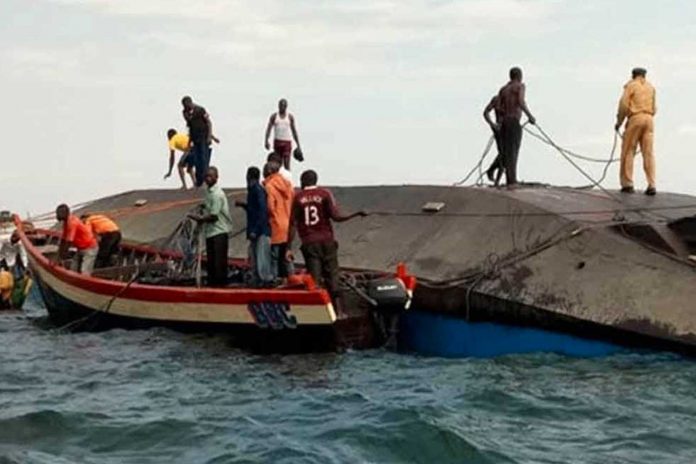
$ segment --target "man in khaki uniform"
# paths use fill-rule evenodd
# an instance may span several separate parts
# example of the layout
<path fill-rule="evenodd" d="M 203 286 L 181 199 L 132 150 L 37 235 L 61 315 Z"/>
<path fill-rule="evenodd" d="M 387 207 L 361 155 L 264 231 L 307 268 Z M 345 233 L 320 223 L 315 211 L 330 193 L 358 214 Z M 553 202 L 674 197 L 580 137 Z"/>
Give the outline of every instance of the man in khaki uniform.
<path fill-rule="evenodd" d="M 648 186 L 644 194 L 652 196 L 656 194 L 655 174 L 655 164 L 653 150 L 653 139 L 654 135 L 653 118 L 656 112 L 655 89 L 646 79 L 646 70 L 642 68 L 633 68 L 632 73 L 632 79 L 624 87 L 624 91 L 619 104 L 615 129 L 619 130 L 625 119 L 627 119 L 622 145 L 620 173 L 621 193 L 634 193 L 633 178 L 633 165 L 635 153 L 639 143 L 643 159 L 643 164 Z"/>

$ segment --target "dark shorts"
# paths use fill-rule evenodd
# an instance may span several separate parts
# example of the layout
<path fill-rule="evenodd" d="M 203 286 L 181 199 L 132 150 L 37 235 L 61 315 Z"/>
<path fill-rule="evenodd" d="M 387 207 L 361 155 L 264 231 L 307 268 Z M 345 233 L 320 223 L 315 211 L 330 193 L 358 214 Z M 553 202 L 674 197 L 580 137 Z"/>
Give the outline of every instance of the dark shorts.
<path fill-rule="evenodd" d="M 290 159 L 292 152 L 292 142 L 290 141 L 278 140 L 274 140 L 273 147 L 274 152 L 282 157 L 282 159 Z"/>
<path fill-rule="evenodd" d="M 178 165 L 181 167 L 191 168 L 194 167 L 194 160 L 190 153 L 191 152 L 187 152 L 182 155 L 179 161 Z"/>

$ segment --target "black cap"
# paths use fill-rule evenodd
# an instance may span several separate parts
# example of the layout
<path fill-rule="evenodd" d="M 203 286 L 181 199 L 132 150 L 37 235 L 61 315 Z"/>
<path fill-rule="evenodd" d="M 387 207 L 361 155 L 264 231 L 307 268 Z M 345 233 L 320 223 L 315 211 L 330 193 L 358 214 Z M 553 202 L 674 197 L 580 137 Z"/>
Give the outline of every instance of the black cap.
<path fill-rule="evenodd" d="M 639 76 L 645 76 L 647 72 L 648 71 L 644 68 L 640 67 L 633 68 L 632 73 L 632 74 L 634 77 Z"/>

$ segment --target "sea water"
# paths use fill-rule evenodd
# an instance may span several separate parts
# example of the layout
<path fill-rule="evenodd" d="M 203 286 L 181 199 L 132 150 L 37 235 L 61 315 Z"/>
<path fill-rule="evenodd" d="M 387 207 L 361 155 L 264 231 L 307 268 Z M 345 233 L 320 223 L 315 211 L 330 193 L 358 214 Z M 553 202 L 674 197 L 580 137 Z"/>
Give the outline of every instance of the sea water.
<path fill-rule="evenodd" d="M 282 356 L 261 356 L 234 349 L 224 336 L 183 334 L 163 329 L 136 331 L 113 330 L 101 333 L 67 333 L 51 328 L 39 303 L 31 302 L 24 313 L 0 313 L 0 463 L 396 463 L 696 463 L 696 361 L 665 353 L 624 353 L 587 359 L 540 353 L 481 359 L 449 359 L 375 350 L 356 352 Z"/>

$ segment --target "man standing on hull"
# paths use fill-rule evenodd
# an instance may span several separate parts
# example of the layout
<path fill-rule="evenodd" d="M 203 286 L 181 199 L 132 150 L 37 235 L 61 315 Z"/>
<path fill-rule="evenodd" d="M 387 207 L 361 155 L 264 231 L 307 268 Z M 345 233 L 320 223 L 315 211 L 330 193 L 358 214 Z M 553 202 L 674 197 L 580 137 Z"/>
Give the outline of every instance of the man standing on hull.
<path fill-rule="evenodd" d="M 183 108 L 183 116 L 189 129 L 189 154 L 192 158 L 195 171 L 195 186 L 200 187 L 203 185 L 210 161 L 211 155 L 211 144 L 213 140 L 213 134 L 212 123 L 206 109 L 194 103 L 190 96 L 184 96 L 181 101 Z"/>
<path fill-rule="evenodd" d="M 644 169 L 648 185 L 645 194 L 651 196 L 656 194 L 655 169 L 653 146 L 654 131 L 653 118 L 656 112 L 655 89 L 646 79 L 646 70 L 642 68 L 633 68 L 632 73 L 632 80 L 625 85 L 623 94 L 619 103 L 615 131 L 619 130 L 625 119 L 629 119 L 626 125 L 622 144 L 620 174 L 621 193 L 634 193 L 633 178 L 633 163 L 638 143 L 643 157 Z"/>
<path fill-rule="evenodd" d="M 292 142 L 294 138 L 296 146 L 296 157 L 299 162 L 303 160 L 298 134 L 296 129 L 294 116 L 287 111 L 287 100 L 281 99 L 278 103 L 278 112 L 271 115 L 268 122 L 266 130 L 264 143 L 266 150 L 270 149 L 269 137 L 272 129 L 274 133 L 273 151 L 281 156 L 283 166 L 286 170 L 290 171 L 290 160 L 292 153 Z"/>
<path fill-rule="evenodd" d="M 517 184 L 517 176 L 516 172 L 518 156 L 522 137 L 522 128 L 520 121 L 523 111 L 531 124 L 535 124 L 535 119 L 528 108 L 525 99 L 525 86 L 522 82 L 522 70 L 518 67 L 512 67 L 509 72 L 510 81 L 505 86 L 501 88 L 498 94 L 498 102 L 500 114 L 502 118 L 500 122 L 500 135 L 502 144 L 503 160 L 506 177 L 506 185 L 511 186 Z"/>

